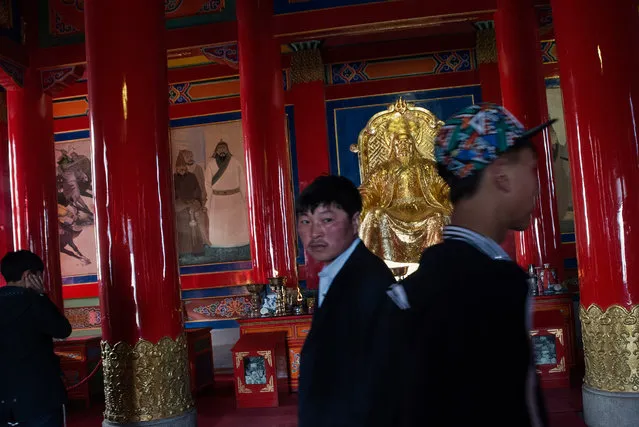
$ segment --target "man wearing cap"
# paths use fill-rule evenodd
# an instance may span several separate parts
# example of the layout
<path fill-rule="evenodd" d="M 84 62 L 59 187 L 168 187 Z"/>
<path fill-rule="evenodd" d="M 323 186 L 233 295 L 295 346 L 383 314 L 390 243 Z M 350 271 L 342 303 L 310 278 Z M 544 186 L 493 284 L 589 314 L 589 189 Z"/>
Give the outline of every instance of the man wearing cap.
<path fill-rule="evenodd" d="M 551 121 L 527 131 L 516 118 L 502 107 L 492 104 L 469 106 L 451 117 L 441 129 L 436 139 L 435 154 L 439 173 L 451 187 L 450 197 L 454 207 L 450 225 L 444 228 L 444 241 L 424 251 L 417 271 L 389 294 L 401 308 L 406 309 L 414 326 L 407 341 L 412 348 L 408 352 L 407 394 L 404 406 L 405 425 L 466 426 L 488 423 L 493 426 L 534 427 L 548 425 L 540 396 L 530 346 L 527 275 L 499 245 L 509 230 L 522 231 L 528 227 L 538 191 L 536 151 L 530 138 L 549 126 Z"/>

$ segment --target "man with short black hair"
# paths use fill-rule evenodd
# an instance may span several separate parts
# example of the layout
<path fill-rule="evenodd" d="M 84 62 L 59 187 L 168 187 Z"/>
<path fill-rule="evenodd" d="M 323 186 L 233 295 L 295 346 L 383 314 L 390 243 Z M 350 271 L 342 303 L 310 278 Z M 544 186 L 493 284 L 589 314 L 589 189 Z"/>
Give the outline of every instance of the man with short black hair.
<path fill-rule="evenodd" d="M 42 276 L 44 265 L 41 259 L 31 251 L 21 250 L 7 253 L 0 263 L 0 270 L 8 285 L 0 289 L 0 425 L 58 427 L 63 426 L 63 407 L 67 398 L 58 357 L 53 352 L 53 338 L 67 338 L 72 332 L 70 323 L 45 294 Z"/>
<path fill-rule="evenodd" d="M 411 316 L 413 336 L 407 339 L 411 347 L 407 375 L 406 425 L 468 426 L 486 423 L 495 426 L 537 427 L 547 425 L 533 364 L 529 334 L 529 319 L 527 275 L 499 245 L 509 230 L 522 231 L 528 227 L 538 191 L 537 156 L 531 138 L 553 122 L 548 122 L 527 131 L 514 116 L 502 107 L 492 104 L 469 106 L 451 117 L 442 127 L 436 139 L 435 154 L 440 174 L 449 183 L 454 210 L 449 226 L 444 227 L 444 242 L 424 250 L 418 270 L 399 285 L 405 292 L 403 305 Z"/>
<path fill-rule="evenodd" d="M 358 237 L 359 219 L 362 203 L 358 189 L 349 179 L 338 176 L 320 176 L 299 195 L 297 203 L 298 232 L 308 255 L 326 264 L 320 274 L 318 307 L 314 315 L 311 331 L 307 337 L 301 355 L 299 398 L 299 427 L 319 427 L 338 426 L 361 427 L 378 425 L 380 418 L 388 412 L 374 403 L 378 401 L 382 378 L 383 357 L 378 350 L 385 348 L 380 342 L 385 336 L 386 288 L 395 281 L 392 273 L 383 261 L 369 251 Z"/>

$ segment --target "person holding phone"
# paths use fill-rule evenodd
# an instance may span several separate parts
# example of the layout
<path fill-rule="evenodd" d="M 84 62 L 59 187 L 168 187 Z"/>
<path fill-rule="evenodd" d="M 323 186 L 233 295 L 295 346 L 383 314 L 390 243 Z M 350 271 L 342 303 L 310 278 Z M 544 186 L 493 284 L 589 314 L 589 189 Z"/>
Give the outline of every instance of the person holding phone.
<path fill-rule="evenodd" d="M 59 359 L 53 352 L 53 338 L 67 338 L 72 330 L 70 323 L 46 294 L 43 282 L 44 265 L 40 257 L 29 251 L 21 250 L 7 253 L 0 262 L 0 271 L 8 285 L 0 289 L 0 426 L 8 425 L 17 426 L 62 427 L 64 422 L 63 407 L 67 399 L 66 391 L 63 382 Z"/>

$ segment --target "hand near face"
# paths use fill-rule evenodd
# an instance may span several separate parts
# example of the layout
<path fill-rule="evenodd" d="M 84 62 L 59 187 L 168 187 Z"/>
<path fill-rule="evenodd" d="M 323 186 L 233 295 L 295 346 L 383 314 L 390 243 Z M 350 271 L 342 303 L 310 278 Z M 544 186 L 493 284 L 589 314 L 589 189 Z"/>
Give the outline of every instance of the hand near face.
<path fill-rule="evenodd" d="M 35 274 L 30 272 L 25 275 L 25 281 L 26 287 L 35 291 L 39 293 L 44 293 L 44 284 L 41 275 Z"/>

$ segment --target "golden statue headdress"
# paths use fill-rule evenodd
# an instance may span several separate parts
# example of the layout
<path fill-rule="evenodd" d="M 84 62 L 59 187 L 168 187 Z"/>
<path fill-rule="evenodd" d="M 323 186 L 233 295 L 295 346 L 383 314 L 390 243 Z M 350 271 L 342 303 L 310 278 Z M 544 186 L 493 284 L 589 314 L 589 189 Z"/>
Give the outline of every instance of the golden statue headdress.
<path fill-rule="evenodd" d="M 409 135 L 413 138 L 418 155 L 426 159 L 434 162 L 434 141 L 439 129 L 444 123 L 428 110 L 408 103 L 401 96 L 394 104 L 390 105 L 388 109 L 374 115 L 360 133 L 357 144 L 353 144 L 350 148 L 352 152 L 359 153 L 359 162 L 361 179 L 363 183 L 367 178 L 378 166 L 391 158 L 395 138 L 402 135 Z"/>

